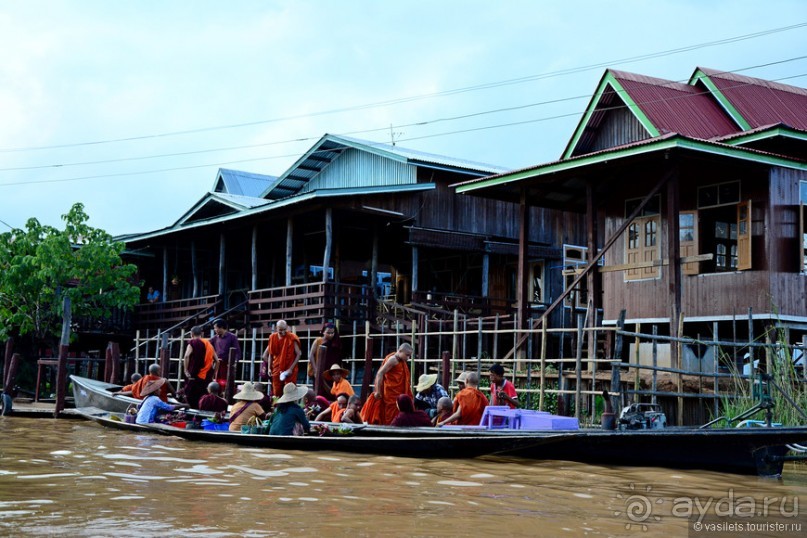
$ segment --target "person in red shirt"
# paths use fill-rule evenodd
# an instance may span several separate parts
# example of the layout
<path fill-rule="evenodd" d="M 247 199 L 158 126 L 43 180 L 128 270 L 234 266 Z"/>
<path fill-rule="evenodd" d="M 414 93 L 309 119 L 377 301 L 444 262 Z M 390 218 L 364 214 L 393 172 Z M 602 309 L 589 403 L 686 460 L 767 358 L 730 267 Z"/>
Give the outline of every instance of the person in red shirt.
<path fill-rule="evenodd" d="M 490 405 L 495 406 L 508 405 L 512 410 L 518 407 L 517 393 L 514 384 L 504 378 L 504 369 L 501 364 L 495 363 L 489 368 L 490 386 L 491 394 Z"/>

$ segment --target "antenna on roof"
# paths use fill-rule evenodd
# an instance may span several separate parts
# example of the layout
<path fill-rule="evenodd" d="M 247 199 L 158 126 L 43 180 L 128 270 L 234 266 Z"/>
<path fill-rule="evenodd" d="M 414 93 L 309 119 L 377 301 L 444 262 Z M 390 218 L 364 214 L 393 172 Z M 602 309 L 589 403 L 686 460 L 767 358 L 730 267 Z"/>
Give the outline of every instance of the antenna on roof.
<path fill-rule="evenodd" d="M 390 124 L 390 131 L 391 145 L 394 146 L 396 145 L 396 138 L 398 138 L 403 134 L 405 133 L 401 132 L 394 132 L 393 130 L 393 126 L 394 125 Z"/>

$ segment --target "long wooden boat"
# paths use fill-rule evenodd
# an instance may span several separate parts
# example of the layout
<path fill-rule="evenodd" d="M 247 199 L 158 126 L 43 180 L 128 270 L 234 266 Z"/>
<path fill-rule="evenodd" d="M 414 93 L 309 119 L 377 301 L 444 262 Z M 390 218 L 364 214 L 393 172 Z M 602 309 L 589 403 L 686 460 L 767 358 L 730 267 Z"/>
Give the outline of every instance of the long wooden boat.
<path fill-rule="evenodd" d="M 72 383 L 75 405 L 78 409 L 92 407 L 113 413 L 125 413 L 130 405 L 139 405 L 141 400 L 128 396 L 118 394 L 122 386 L 82 377 L 71 375 L 70 379 Z M 193 416 L 212 417 L 213 413 L 197 410 L 187 410 L 187 413 Z M 169 403 L 178 404 L 179 402 L 169 399 Z"/>
<path fill-rule="evenodd" d="M 584 430 L 566 431 L 480 430 L 460 430 L 436 428 L 397 428 L 365 425 L 354 428 L 352 435 L 336 435 L 276 436 L 177 428 L 160 424 L 144 426 L 126 424 L 113 414 L 95 409 L 81 409 L 85 417 L 109 428 L 147 430 L 156 434 L 171 435 L 194 441 L 221 442 L 280 450 L 339 451 L 425 458 L 468 458 L 484 456 L 514 457 L 538 460 L 559 460 L 631 466 L 653 466 L 775 476 L 781 474 L 789 445 L 807 442 L 807 428 L 754 428 L 705 430 L 685 428 L 670 428 L 658 430 L 620 431 Z"/>

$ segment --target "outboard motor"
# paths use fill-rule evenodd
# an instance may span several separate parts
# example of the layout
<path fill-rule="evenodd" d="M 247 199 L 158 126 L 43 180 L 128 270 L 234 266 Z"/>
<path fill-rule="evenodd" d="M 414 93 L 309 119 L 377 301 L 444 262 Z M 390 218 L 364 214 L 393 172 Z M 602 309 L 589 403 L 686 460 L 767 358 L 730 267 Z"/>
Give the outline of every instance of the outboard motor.
<path fill-rule="evenodd" d="M 619 430 L 628 430 L 661 429 L 666 428 L 666 416 L 663 412 L 658 404 L 634 403 L 622 409 L 619 419 Z"/>

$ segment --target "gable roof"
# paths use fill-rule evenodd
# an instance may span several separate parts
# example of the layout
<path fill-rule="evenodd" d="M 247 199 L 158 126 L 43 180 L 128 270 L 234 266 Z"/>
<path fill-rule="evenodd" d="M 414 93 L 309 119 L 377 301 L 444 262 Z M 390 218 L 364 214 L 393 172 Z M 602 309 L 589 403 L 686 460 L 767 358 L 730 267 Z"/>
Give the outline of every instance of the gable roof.
<path fill-rule="evenodd" d="M 209 192 L 204 196 L 176 221 L 175 225 L 180 225 L 190 222 L 218 217 L 235 213 L 270 203 L 265 199 L 247 196 L 242 196 L 225 193 L 213 192 Z"/>
<path fill-rule="evenodd" d="M 402 165 L 412 165 L 430 168 L 437 168 L 479 177 L 507 171 L 507 168 L 407 149 L 396 145 L 375 142 L 339 135 L 326 134 L 303 155 L 285 172 L 278 178 L 277 182 L 261 194 L 263 198 L 278 199 L 300 193 L 307 185 L 347 150 L 356 150 L 380 157 Z"/>
<path fill-rule="evenodd" d="M 561 157 L 568 158 L 595 150 L 593 142 L 608 116 L 618 110 L 628 110 L 645 131 L 641 134 L 633 133 L 633 139 L 624 142 L 634 142 L 638 139 L 655 137 L 668 133 L 676 133 L 688 137 L 703 139 L 719 139 L 758 128 L 781 123 L 799 130 L 807 130 L 807 90 L 770 81 L 704 68 L 696 68 L 688 83 L 683 83 L 609 69 L 605 72 L 586 110 Z"/>
<path fill-rule="evenodd" d="M 739 116 L 738 122 L 744 131 L 778 123 L 783 123 L 796 129 L 807 130 L 807 89 L 732 73 L 722 72 L 713 69 L 698 67 L 689 80 L 689 85 L 706 87 L 726 109 L 727 114 Z"/>
<path fill-rule="evenodd" d="M 211 192 L 224 193 L 241 196 L 254 197 L 259 197 L 267 189 L 279 179 L 275 176 L 265 175 L 230 169 L 219 169 L 218 173 Z"/>

